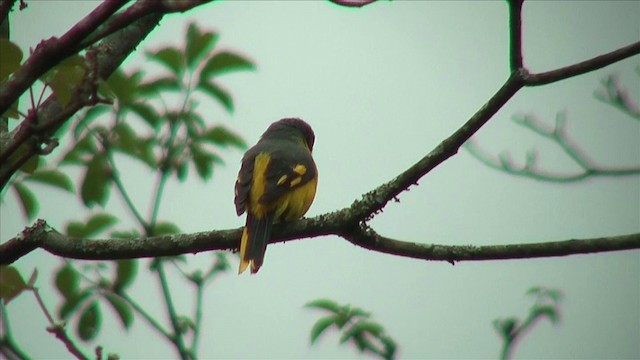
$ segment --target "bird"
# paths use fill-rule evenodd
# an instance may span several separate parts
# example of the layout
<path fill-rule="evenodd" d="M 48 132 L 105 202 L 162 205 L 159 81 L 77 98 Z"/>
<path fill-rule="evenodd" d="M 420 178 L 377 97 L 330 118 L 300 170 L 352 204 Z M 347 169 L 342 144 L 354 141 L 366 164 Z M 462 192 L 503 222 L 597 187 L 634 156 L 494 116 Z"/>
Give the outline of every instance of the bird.
<path fill-rule="evenodd" d="M 242 274 L 249 266 L 252 274 L 257 273 L 262 265 L 273 225 L 280 222 L 290 222 L 302 218 L 311 205 L 315 197 L 318 180 L 318 172 L 312 154 L 315 139 L 315 135 L 310 125 L 300 118 L 285 118 L 271 124 L 262 135 L 258 142 L 244 154 L 235 186 L 235 206 L 238 217 L 246 212 L 246 221 L 240 244 L 240 262 L 238 274 Z"/>

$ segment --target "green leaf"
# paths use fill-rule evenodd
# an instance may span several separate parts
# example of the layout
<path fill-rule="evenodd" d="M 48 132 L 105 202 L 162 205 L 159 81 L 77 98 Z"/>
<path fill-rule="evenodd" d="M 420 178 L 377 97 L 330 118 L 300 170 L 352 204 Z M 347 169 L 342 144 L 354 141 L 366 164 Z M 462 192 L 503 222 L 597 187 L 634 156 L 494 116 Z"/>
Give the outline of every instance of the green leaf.
<path fill-rule="evenodd" d="M 312 346 L 316 342 L 320 335 L 326 331 L 330 326 L 336 324 L 336 320 L 335 316 L 328 316 L 320 319 L 315 323 L 311 330 L 310 335 L 310 339 Z"/>
<path fill-rule="evenodd" d="M 353 338 L 362 337 L 364 337 L 365 331 L 366 333 L 365 326 L 368 323 L 365 321 L 359 321 L 351 326 L 346 330 L 343 333 L 340 339 L 340 343 L 344 343 L 348 341 Z M 380 331 L 382 330 L 381 328 Z"/>
<path fill-rule="evenodd" d="M 99 213 L 92 216 L 87 222 L 85 226 L 85 232 L 84 237 L 89 237 L 94 236 L 103 231 L 114 225 L 118 221 L 116 217 L 110 214 L 106 213 Z"/>
<path fill-rule="evenodd" d="M 106 83 L 117 99 L 121 110 L 137 99 L 137 94 L 143 73 L 141 71 L 137 71 L 129 75 L 128 75 L 121 70 L 117 70 L 112 73 Z"/>
<path fill-rule="evenodd" d="M 200 74 L 200 80 L 209 80 L 211 77 L 234 71 L 249 70 L 254 70 L 255 66 L 251 61 L 237 54 L 226 51 L 222 51 L 210 58 L 206 63 Z"/>
<path fill-rule="evenodd" d="M 383 336 L 379 338 L 379 339 L 384 347 L 385 349 L 384 354 L 385 359 L 393 359 L 395 356 L 395 352 L 397 348 L 397 344 L 396 343 L 393 339 L 388 336 Z"/>
<path fill-rule="evenodd" d="M 122 324 L 125 329 L 129 329 L 133 322 L 134 316 L 131 308 L 128 303 L 118 296 L 111 293 L 105 293 L 104 296 L 106 300 L 110 303 L 113 309 L 116 313 L 120 319 Z"/>
<path fill-rule="evenodd" d="M 231 95 L 227 91 L 216 84 L 212 81 L 202 81 L 197 85 L 197 89 L 202 90 L 214 99 L 221 103 L 224 107 L 229 113 L 233 113 L 234 109 L 233 101 Z"/>
<path fill-rule="evenodd" d="M 499 319 L 494 320 L 493 325 L 503 338 L 510 339 L 514 330 L 517 326 L 519 322 L 517 318 L 513 318 Z"/>
<path fill-rule="evenodd" d="M 556 289 L 547 289 L 546 294 L 549 297 L 556 302 L 557 302 L 561 301 L 563 296 L 561 291 Z"/>
<path fill-rule="evenodd" d="M 16 192 L 22 208 L 24 216 L 29 220 L 33 220 L 37 214 L 39 205 L 36 197 L 32 191 L 30 190 L 21 182 L 16 181 L 12 184 Z"/>
<path fill-rule="evenodd" d="M 19 272 L 15 267 L 11 266 L 0 266 L 0 297 L 3 301 L 3 304 L 6 305 L 13 299 L 21 293 L 28 288 L 27 285 Z"/>
<path fill-rule="evenodd" d="M 79 55 L 73 55 L 59 64 L 43 76 L 43 80 L 49 85 L 63 107 L 69 103 L 72 97 L 73 93 L 83 80 L 87 71 L 87 62 L 85 58 Z"/>
<path fill-rule="evenodd" d="M 327 299 L 319 299 L 312 301 L 305 304 L 305 307 L 310 308 L 322 309 L 337 314 L 341 312 L 342 311 L 342 307 L 334 301 Z"/>
<path fill-rule="evenodd" d="M 98 303 L 97 301 L 94 301 L 85 308 L 82 313 L 80 319 L 78 323 L 77 332 L 78 335 L 82 340 L 87 341 L 94 339 L 98 333 L 100 328 L 101 322 L 101 315 Z"/>
<path fill-rule="evenodd" d="M 71 237 L 77 237 L 81 238 L 94 236 L 107 229 L 117 223 L 117 218 L 110 214 L 104 213 L 98 213 L 89 218 L 86 222 L 73 221 L 68 223 L 66 230 L 67 235 Z"/>
<path fill-rule="evenodd" d="M 543 305 L 539 306 L 536 306 L 533 310 L 536 316 L 544 316 L 548 317 L 550 321 L 554 324 L 557 324 L 559 321 L 559 315 L 556 308 L 552 306 L 548 305 Z"/>
<path fill-rule="evenodd" d="M 217 155 L 210 152 L 196 143 L 192 143 L 190 147 L 193 159 L 198 175 L 204 180 L 208 179 L 212 175 L 214 163 L 222 164 L 222 159 Z"/>
<path fill-rule="evenodd" d="M 75 125 L 73 134 L 75 139 L 79 139 L 84 132 L 84 130 L 88 129 L 90 123 L 101 115 L 113 110 L 113 106 L 108 106 L 101 104 L 91 107 L 81 115 L 80 119 L 76 125 Z"/>
<path fill-rule="evenodd" d="M 175 76 L 164 76 L 151 81 L 142 83 L 139 87 L 139 91 L 140 95 L 151 97 L 152 96 L 156 96 L 163 91 L 181 91 L 181 85 L 178 80 Z"/>
<path fill-rule="evenodd" d="M 107 163 L 106 155 L 102 154 L 97 154 L 88 162 L 81 188 L 81 197 L 85 205 L 90 208 L 97 204 L 104 207 L 109 196 L 110 185 L 110 169 Z"/>
<path fill-rule="evenodd" d="M 57 271 L 55 279 L 55 285 L 57 289 L 64 298 L 68 299 L 78 295 L 79 279 L 79 275 L 70 264 L 66 264 Z"/>
<path fill-rule="evenodd" d="M 142 118 L 152 129 L 157 130 L 162 118 L 153 107 L 146 103 L 141 102 L 137 102 L 129 105 L 130 110 Z"/>
<path fill-rule="evenodd" d="M 65 231 L 66 235 L 70 237 L 74 237 L 81 238 L 85 237 L 85 225 L 83 222 L 77 221 L 70 221 L 66 226 Z"/>
<path fill-rule="evenodd" d="M 86 155 L 92 153 L 95 148 L 95 141 L 94 137 L 89 135 L 85 135 L 82 139 L 78 140 L 72 148 L 66 153 L 62 159 L 59 164 L 71 164 L 84 165 L 86 161 L 85 160 Z"/>
<path fill-rule="evenodd" d="M 186 180 L 188 173 L 188 169 L 189 167 L 187 162 L 183 162 L 175 166 L 176 170 L 176 174 L 179 181 L 183 182 Z"/>
<path fill-rule="evenodd" d="M 114 132 L 118 135 L 113 144 L 114 148 L 128 156 L 141 161 L 152 169 L 156 170 L 157 164 L 156 156 L 154 152 L 154 148 L 158 142 L 154 137 L 148 138 L 140 138 L 128 124 L 124 123 L 120 123 L 115 127 Z"/>
<path fill-rule="evenodd" d="M 20 98 L 18 98 L 0 117 L 1 118 L 5 118 L 20 119 L 21 117 L 20 113 L 18 111 L 19 102 Z"/>
<path fill-rule="evenodd" d="M 180 233 L 180 230 L 178 226 L 171 222 L 160 222 L 156 223 L 153 229 L 152 234 L 154 236 L 159 236 Z"/>
<path fill-rule="evenodd" d="M 110 233 L 110 238 L 119 239 L 132 239 L 140 236 L 137 230 L 132 230 L 130 231 L 114 231 Z"/>
<path fill-rule="evenodd" d="M 32 173 L 40 166 L 44 163 L 39 155 L 32 155 L 20 168 L 20 170 L 26 173 Z"/>
<path fill-rule="evenodd" d="M 122 260 L 116 260 L 116 276 L 113 285 L 113 291 L 118 293 L 122 290 L 126 289 L 133 281 L 137 273 L 138 264 L 137 260 L 131 259 L 126 259 Z"/>
<path fill-rule="evenodd" d="M 233 132 L 222 126 L 214 126 L 214 127 L 207 129 L 202 138 L 209 143 L 214 144 L 220 146 L 227 146 L 229 145 L 241 149 L 246 149 L 247 145 L 243 139 L 237 134 Z"/>
<path fill-rule="evenodd" d="M 371 313 L 357 307 L 353 307 L 352 309 L 351 306 L 348 310 L 347 314 L 346 314 L 348 318 L 358 317 L 363 318 L 367 318 L 371 316 Z"/>
<path fill-rule="evenodd" d="M 2 82 L 8 78 L 10 74 L 14 73 L 20 66 L 21 61 L 23 56 L 22 52 L 18 46 L 14 43 L 7 39 L 0 39 L 0 82 Z"/>
<path fill-rule="evenodd" d="M 201 33 L 199 29 L 195 23 L 191 23 L 188 29 L 186 39 L 186 58 L 187 66 L 192 69 L 195 67 L 197 61 L 201 59 L 205 54 L 208 51 L 214 46 L 215 42 L 218 38 L 218 35 L 211 32 L 207 32 Z"/>
<path fill-rule="evenodd" d="M 67 298 L 59 310 L 59 317 L 66 320 L 70 318 L 70 317 L 76 310 L 80 308 L 83 303 L 94 293 L 93 288 L 84 289 L 81 293 L 77 293 Z"/>
<path fill-rule="evenodd" d="M 52 169 L 47 170 L 37 170 L 33 173 L 24 178 L 26 180 L 38 182 L 62 189 L 73 194 L 74 190 L 74 186 L 70 178 L 65 174 L 58 170 Z"/>
<path fill-rule="evenodd" d="M 179 49 L 172 47 L 166 47 L 154 52 L 147 52 L 146 55 L 149 59 L 167 67 L 171 71 L 175 74 L 177 78 L 181 78 L 184 71 L 185 66 L 184 61 L 184 57 L 183 53 Z"/>

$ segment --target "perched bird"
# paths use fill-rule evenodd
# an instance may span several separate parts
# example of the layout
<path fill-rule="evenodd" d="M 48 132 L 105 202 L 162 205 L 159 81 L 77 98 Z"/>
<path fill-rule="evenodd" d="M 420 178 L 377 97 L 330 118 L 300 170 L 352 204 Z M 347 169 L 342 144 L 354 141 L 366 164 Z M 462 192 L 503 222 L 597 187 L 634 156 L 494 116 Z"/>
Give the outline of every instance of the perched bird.
<path fill-rule="evenodd" d="M 257 143 L 245 153 L 235 186 L 235 205 L 238 216 L 247 213 L 246 224 L 241 238 L 239 275 L 251 266 L 251 274 L 257 273 L 263 263 L 266 246 L 270 239 L 271 230 L 274 223 L 298 220 L 307 212 L 315 196 L 318 176 L 316 165 L 312 157 L 312 151 L 315 139 L 314 133 L 310 125 L 298 118 L 286 118 L 271 124 Z"/>

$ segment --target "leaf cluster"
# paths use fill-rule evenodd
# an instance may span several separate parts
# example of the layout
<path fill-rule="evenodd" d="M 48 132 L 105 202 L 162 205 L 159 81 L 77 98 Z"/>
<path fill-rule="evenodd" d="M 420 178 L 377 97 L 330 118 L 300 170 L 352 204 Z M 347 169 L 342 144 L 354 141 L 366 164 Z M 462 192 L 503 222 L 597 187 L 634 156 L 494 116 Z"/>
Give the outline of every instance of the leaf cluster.
<path fill-rule="evenodd" d="M 397 346 L 395 341 L 385 332 L 383 326 L 371 319 L 371 313 L 367 312 L 360 308 L 349 305 L 340 305 L 334 301 L 327 299 L 317 299 L 306 304 L 305 307 L 309 308 L 323 310 L 330 314 L 319 319 L 313 326 L 310 334 L 311 344 L 315 344 L 320 336 L 330 328 L 334 328 L 341 333 L 340 340 L 340 344 L 350 343 L 355 346 L 358 351 L 362 353 L 369 352 L 383 359 L 395 359 Z"/>
<path fill-rule="evenodd" d="M 562 299 L 562 294 L 560 290 L 537 286 L 529 289 L 526 293 L 535 298 L 533 305 L 530 307 L 528 315 L 523 320 L 516 317 L 511 317 L 500 319 L 495 319 L 493 323 L 494 328 L 503 340 L 503 349 L 501 359 L 509 359 L 512 353 L 514 344 L 517 339 L 521 338 L 524 333 L 529 330 L 540 320 L 546 318 L 554 325 L 559 323 L 560 319 L 560 311 L 559 304 Z"/>

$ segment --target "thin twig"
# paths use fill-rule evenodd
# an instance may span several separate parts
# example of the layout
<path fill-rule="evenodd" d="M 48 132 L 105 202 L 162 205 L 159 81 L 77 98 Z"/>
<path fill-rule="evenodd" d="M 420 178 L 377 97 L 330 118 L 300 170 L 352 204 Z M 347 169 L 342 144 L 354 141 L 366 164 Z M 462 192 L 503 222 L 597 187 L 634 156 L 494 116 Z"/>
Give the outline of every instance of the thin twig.
<path fill-rule="evenodd" d="M 549 84 L 594 71 L 635 55 L 640 54 L 640 41 L 618 49 L 572 65 L 550 71 L 528 75 L 524 80 L 526 86 L 539 86 Z"/>
<path fill-rule="evenodd" d="M 196 300 L 195 319 L 195 323 L 193 333 L 193 338 L 191 348 L 191 354 L 198 354 L 198 349 L 199 341 L 201 333 L 202 317 L 203 302 L 204 294 L 204 284 L 203 280 L 196 283 Z"/>
<path fill-rule="evenodd" d="M 51 315 L 47 309 L 40 295 L 37 287 L 32 287 L 30 290 L 32 291 L 40 307 L 47 318 L 50 324 L 50 325 L 47 329 L 47 331 L 55 335 L 55 337 L 61 341 L 65 346 L 70 353 L 80 360 L 88 360 L 89 358 L 85 355 L 81 351 L 67 334 L 63 323 L 56 323 Z"/>
<path fill-rule="evenodd" d="M 167 312 L 168 314 L 173 328 L 174 334 L 172 338 L 182 360 L 189 360 L 188 350 L 185 346 L 182 334 L 182 332 L 172 299 L 166 275 L 164 269 L 164 265 L 162 259 L 157 259 L 157 272 L 164 298 Z"/>
<path fill-rule="evenodd" d="M 0 336 L 0 353 L 4 354 L 10 359 L 18 359 L 22 360 L 31 359 L 32 357 L 26 354 L 19 346 L 15 341 L 13 337 L 10 324 L 9 315 L 5 306 L 1 300 L 0 302 L 0 323 L 2 323 L 2 336 Z M 11 353 L 6 353 L 4 349 L 8 349 Z"/>
<path fill-rule="evenodd" d="M 165 330 L 161 324 L 136 302 L 125 292 L 112 293 L 118 296 L 124 300 L 141 316 L 159 333 L 167 340 L 173 342 L 173 337 Z"/>

